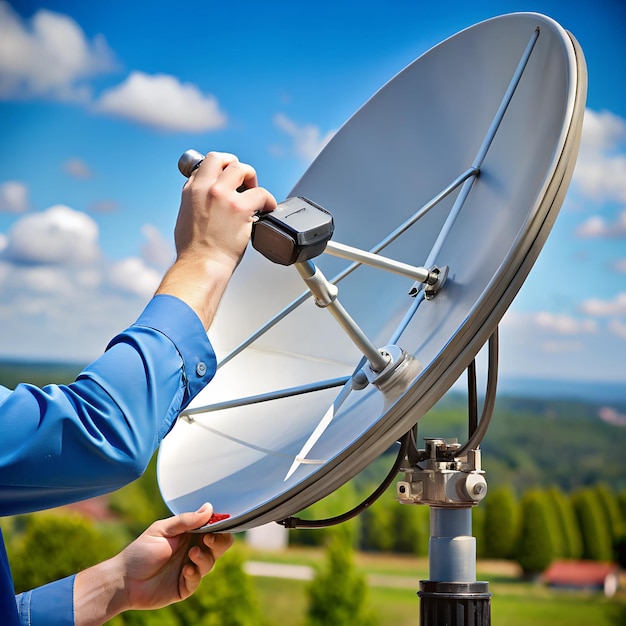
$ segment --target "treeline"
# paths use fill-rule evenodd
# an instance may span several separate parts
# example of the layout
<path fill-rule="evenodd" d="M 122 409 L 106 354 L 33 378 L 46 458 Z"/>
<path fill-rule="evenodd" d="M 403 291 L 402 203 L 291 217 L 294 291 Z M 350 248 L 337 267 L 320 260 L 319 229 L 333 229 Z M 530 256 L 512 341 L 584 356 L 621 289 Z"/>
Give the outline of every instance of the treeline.
<path fill-rule="evenodd" d="M 491 489 L 484 501 L 472 511 L 479 558 L 516 560 L 529 577 L 542 571 L 555 559 L 588 559 L 619 562 L 626 567 L 626 492 L 617 492 L 605 483 L 579 489 L 567 494 L 557 487 L 531 489 L 519 494 L 509 485 Z M 168 514 L 156 487 L 154 462 L 144 477 L 109 496 L 109 509 L 115 513 L 115 521 L 86 519 L 67 509 L 5 519 L 3 527 L 17 591 L 29 589 L 80 570 L 115 554 L 153 521 Z M 350 598 L 359 597 L 363 607 L 349 606 L 348 615 L 366 609 L 364 582 L 352 572 L 351 563 L 353 550 L 378 551 L 427 556 L 430 530 L 428 506 L 398 504 L 394 485 L 360 515 L 342 525 L 325 529 L 290 531 L 290 543 L 323 546 L 336 545 L 329 553 L 328 570 L 320 572 L 310 587 L 307 626 L 341 622 L 327 611 L 341 612 L 339 599 L 328 602 L 348 586 Z M 235 545 L 218 563 L 209 585 L 205 585 L 187 601 L 157 611 L 125 613 L 111 622 L 116 626 L 155 626 L 159 624 L 181 624 L 251 626 L 266 626 L 252 582 L 244 573 L 245 549 L 241 535 Z M 358 481 L 351 481 L 298 516 L 317 520 L 338 515 L 355 506 L 369 493 L 357 487 Z M 369 623 L 371 616 L 363 614 L 361 624 Z M 335 543 L 339 532 L 342 541 Z"/>
<path fill-rule="evenodd" d="M 530 489 L 518 496 L 512 486 L 502 486 L 492 489 L 482 503 L 473 509 L 473 533 L 477 540 L 477 554 L 478 558 L 515 560 L 529 577 L 542 572 L 554 561 L 560 559 L 585 559 L 610 562 L 616 561 L 626 568 L 626 492 L 615 493 L 606 483 L 585 487 L 568 494 L 557 487 Z M 390 552 L 427 556 L 430 525 L 429 507 L 421 505 L 403 505 L 395 499 L 395 485 L 358 517 L 347 523 L 354 547 L 359 550 Z M 300 517 L 311 519 L 325 519 L 339 514 L 358 503 L 359 495 L 351 482 L 306 510 Z M 321 545 L 326 541 L 325 530 L 292 530 L 290 544 Z"/>
<path fill-rule="evenodd" d="M 615 493 L 606 483 L 580 488 L 568 495 L 556 487 L 528 490 L 518 499 L 512 489 L 502 487 L 489 494 L 482 509 L 475 510 L 476 534 L 479 540 L 479 556 L 486 558 L 515 559 L 526 574 L 533 575 L 543 571 L 556 559 L 583 559 L 608 562 L 616 561 L 626 567 L 626 492 Z"/>
<path fill-rule="evenodd" d="M 590 401 L 506 396 L 502 395 L 497 398 L 494 414 L 484 439 L 481 444 L 483 465 L 490 488 L 511 484 L 519 494 L 533 487 L 545 488 L 555 484 L 568 494 L 583 487 L 605 482 L 618 491 L 626 490 L 626 455 L 622 454 L 626 446 L 626 427 L 603 421 L 600 417 L 606 404 Z M 457 393 L 448 393 L 419 423 L 419 437 L 458 438 L 463 442 L 467 436 L 467 410 L 464 397 Z M 626 414 L 626 403 L 613 405 L 616 411 Z"/>

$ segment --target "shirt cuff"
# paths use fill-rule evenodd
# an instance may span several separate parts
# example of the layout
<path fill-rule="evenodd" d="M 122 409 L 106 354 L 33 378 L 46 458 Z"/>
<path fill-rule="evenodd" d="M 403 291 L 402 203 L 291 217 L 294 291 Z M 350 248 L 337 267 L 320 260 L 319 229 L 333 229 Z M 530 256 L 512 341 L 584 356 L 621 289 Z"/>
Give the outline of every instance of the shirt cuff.
<path fill-rule="evenodd" d="M 68 577 L 20 594 L 16 598 L 19 617 L 22 624 L 30 626 L 74 626 L 74 610 L 73 595 L 75 575 Z"/>
<path fill-rule="evenodd" d="M 177 297 L 165 294 L 157 294 L 148 304 L 134 325 L 147 327 L 157 331 L 168 337 L 176 347 L 183 360 L 185 380 L 188 392 L 183 408 L 207 385 L 215 374 L 217 362 L 215 354 L 203 325 L 196 313 L 185 303 Z"/>

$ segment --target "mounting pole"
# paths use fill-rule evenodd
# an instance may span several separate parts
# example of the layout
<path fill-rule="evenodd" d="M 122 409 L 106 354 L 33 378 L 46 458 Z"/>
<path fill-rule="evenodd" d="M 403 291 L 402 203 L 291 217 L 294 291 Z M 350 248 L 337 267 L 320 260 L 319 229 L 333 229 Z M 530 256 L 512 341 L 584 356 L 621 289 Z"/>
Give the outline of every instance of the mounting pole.
<path fill-rule="evenodd" d="M 429 542 L 429 580 L 420 582 L 419 594 L 420 600 L 420 626 L 487 626 L 491 625 L 490 606 L 491 594 L 488 589 L 488 582 L 476 582 L 476 541 L 472 534 L 471 508 L 442 508 L 430 506 L 431 536 Z"/>
<path fill-rule="evenodd" d="M 487 491 L 487 485 L 481 466 L 480 450 L 469 450 L 465 456 L 456 456 L 461 444 L 440 439 L 425 439 L 425 450 L 416 450 L 411 461 L 407 455 L 407 465 L 403 468 L 406 480 L 398 482 L 397 493 L 400 504 L 425 504 L 430 505 L 429 580 L 420 581 L 420 626 L 490 626 L 490 594 L 487 582 L 477 582 L 476 577 L 476 541 L 472 534 L 472 508 L 483 499 Z"/>

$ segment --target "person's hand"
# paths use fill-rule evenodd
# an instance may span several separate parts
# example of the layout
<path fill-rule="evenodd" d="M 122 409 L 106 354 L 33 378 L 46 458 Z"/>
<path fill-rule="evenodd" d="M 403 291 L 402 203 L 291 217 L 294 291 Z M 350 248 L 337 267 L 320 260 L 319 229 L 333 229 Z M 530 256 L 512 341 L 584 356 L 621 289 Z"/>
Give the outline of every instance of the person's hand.
<path fill-rule="evenodd" d="M 186 302 L 197 312 L 207 329 L 210 325 L 220 300 L 231 276 L 241 259 L 249 240 L 256 213 L 272 211 L 276 206 L 276 200 L 266 189 L 259 187 L 255 170 L 249 165 L 242 163 L 233 154 L 210 152 L 192 174 L 183 189 L 181 205 L 174 233 L 177 253 L 177 260 L 164 278 L 157 292 L 174 295 Z M 245 191 L 237 191 L 243 184 Z"/>
<path fill-rule="evenodd" d="M 232 545 L 233 539 L 229 534 L 194 533 L 190 532 L 209 523 L 213 510 L 211 504 L 206 504 L 197 511 L 185 513 L 153 523 L 147 530 L 115 557 L 79 573 L 76 577 L 74 592 L 75 622 L 77 626 L 88 626 L 99 624 L 126 610 L 155 609 L 186 599 L 197 589 L 203 577 L 210 572 L 216 561 Z"/>
<path fill-rule="evenodd" d="M 255 170 L 249 164 L 241 163 L 234 154 L 210 152 L 189 178 L 183 189 L 182 200 L 175 231 L 175 242 L 179 258 L 198 255 L 234 267 L 239 263 L 249 240 L 255 213 L 274 210 L 276 203 L 275 199 L 266 189 L 259 187 Z"/>
<path fill-rule="evenodd" d="M 197 589 L 203 576 L 209 573 L 216 561 L 232 544 L 232 534 L 197 534 L 189 532 L 208 523 L 213 511 L 211 504 L 206 504 L 197 511 L 185 513 L 154 523 L 116 557 L 120 568 L 124 573 L 125 591 L 131 609 L 155 609 L 185 599 Z"/>

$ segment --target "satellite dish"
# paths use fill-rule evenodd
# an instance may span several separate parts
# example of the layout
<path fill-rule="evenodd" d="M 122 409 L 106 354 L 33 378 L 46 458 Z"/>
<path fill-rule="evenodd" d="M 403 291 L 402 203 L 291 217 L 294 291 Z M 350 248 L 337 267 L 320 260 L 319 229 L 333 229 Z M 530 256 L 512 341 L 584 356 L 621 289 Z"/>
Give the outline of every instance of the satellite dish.
<path fill-rule="evenodd" d="M 210 530 L 238 531 L 287 518 L 339 488 L 400 439 L 444 395 L 490 337 L 527 276 L 550 231 L 567 190 L 579 145 L 586 91 L 585 63 L 577 42 L 556 22 L 539 14 L 521 13 L 497 17 L 464 30 L 425 53 L 384 86 L 341 128 L 295 186 L 290 196 L 307 198 L 334 216 L 334 234 L 324 254 L 295 268 L 273 264 L 249 249 L 230 286 L 210 334 L 220 361 L 216 377 L 179 419 L 161 445 L 158 461 L 158 479 L 162 495 L 174 513 L 195 509 L 207 500 L 221 516 Z M 306 288 L 320 271 L 322 298 Z"/>

